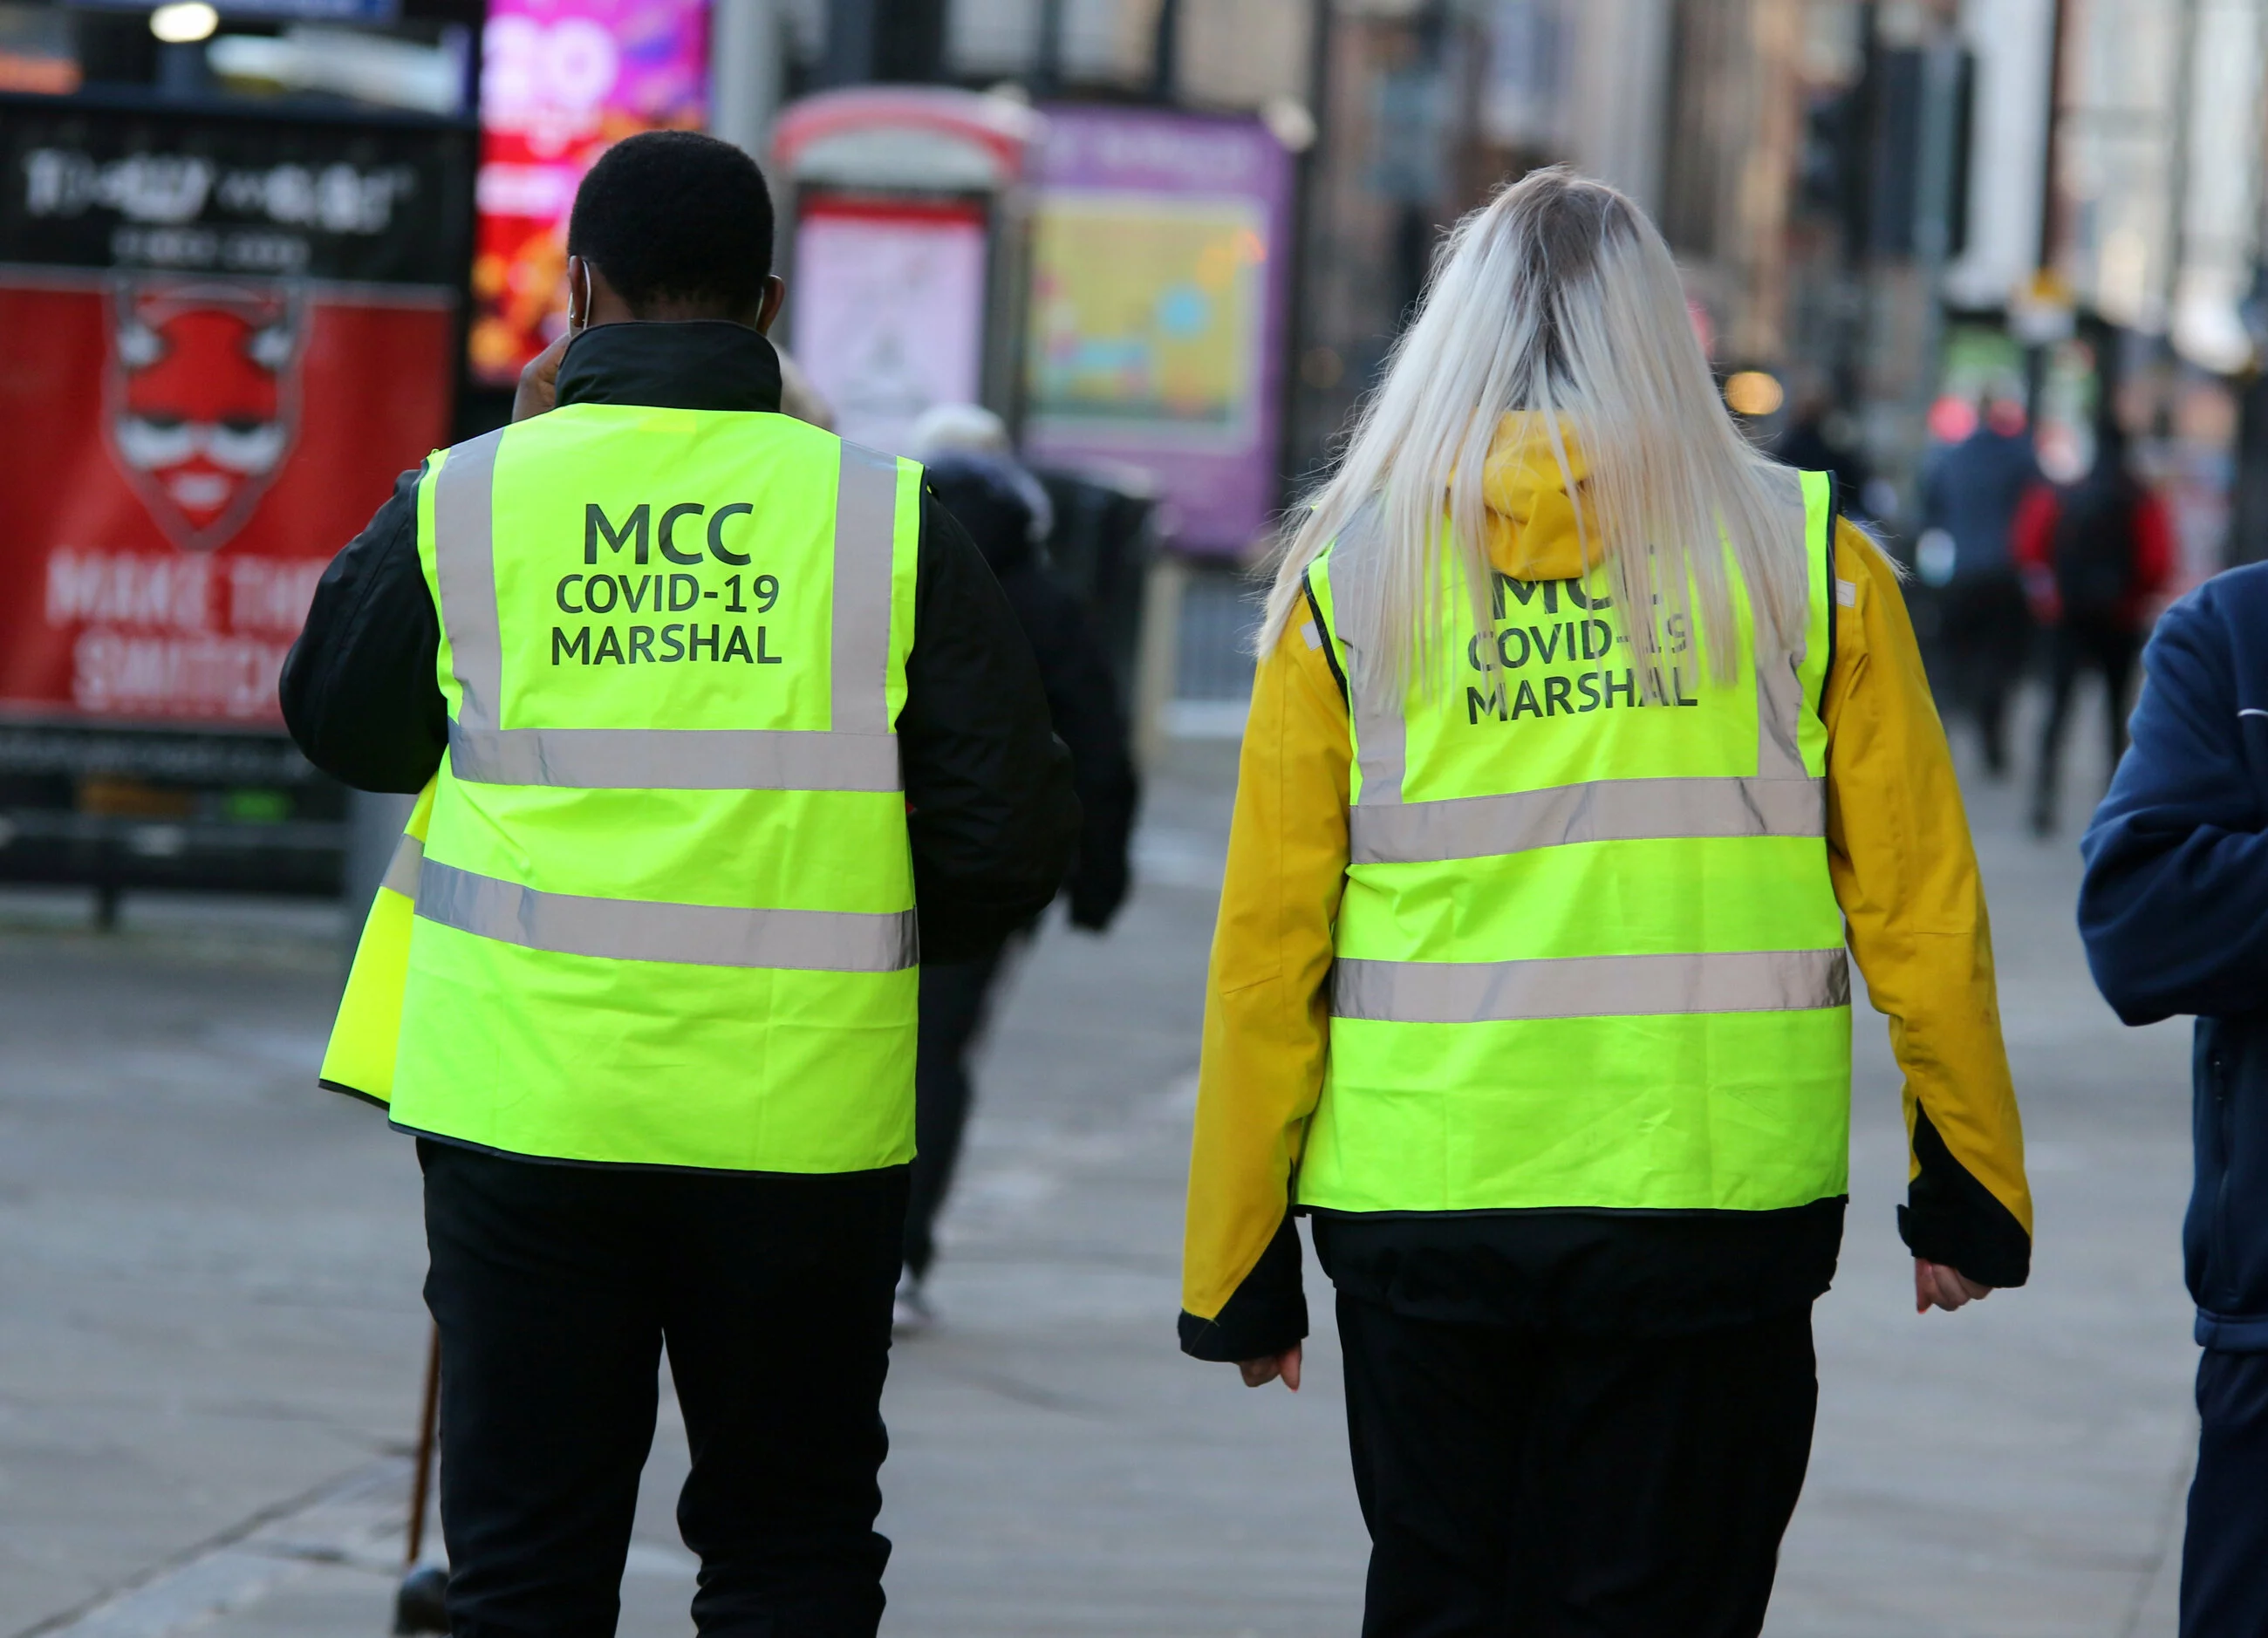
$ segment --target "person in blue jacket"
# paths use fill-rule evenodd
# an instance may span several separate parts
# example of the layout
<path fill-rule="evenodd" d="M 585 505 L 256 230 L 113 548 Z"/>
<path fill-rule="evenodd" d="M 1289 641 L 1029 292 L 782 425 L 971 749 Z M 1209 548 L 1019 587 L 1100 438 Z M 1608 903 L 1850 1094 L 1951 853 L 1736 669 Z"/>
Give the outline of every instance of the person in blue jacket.
<path fill-rule="evenodd" d="M 2222 573 L 2165 613 L 2145 654 L 2145 686 L 2131 724 L 2132 743 L 2081 845 L 2087 864 L 2078 916 L 2096 984 L 2124 1021 L 2137 1025 L 2185 1013 L 2197 1016 L 2193 1057 L 2195 1181 L 2184 1230 L 2187 1285 L 2197 1305 L 2196 1339 L 2204 1349 L 2196 1389 L 2203 1430 L 2189 1507 L 2181 1595 L 2182 1638 L 2255 1638 L 2268 1631 L 2268 563 Z"/>

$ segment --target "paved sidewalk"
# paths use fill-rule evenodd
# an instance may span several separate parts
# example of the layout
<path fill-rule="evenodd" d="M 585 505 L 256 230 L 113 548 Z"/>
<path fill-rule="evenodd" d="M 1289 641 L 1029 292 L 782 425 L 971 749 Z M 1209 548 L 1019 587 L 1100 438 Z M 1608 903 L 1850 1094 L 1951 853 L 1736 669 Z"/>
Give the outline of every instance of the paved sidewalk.
<path fill-rule="evenodd" d="M 219 917 L 129 903 L 128 932 L 113 942 L 35 923 L 62 916 L 18 897 L 0 904 L 0 1633 L 375 1634 L 384 1628 L 400 1535 L 384 1499 L 399 1487 L 423 1341 L 414 1163 L 371 1114 L 307 1087 L 334 982 L 321 916 L 268 912 Z M 901 1347 L 893 1365 L 885 1530 L 896 1540 L 885 1633 L 908 1638 L 972 1634 L 1353 1634 L 1366 1549 L 1348 1477 L 1327 1292 L 1310 1289 L 1319 1326 L 1305 1392 L 1246 1392 L 1229 1370 L 1182 1360 L 1173 1345 L 1179 1211 L 1203 976 L 1233 763 L 1228 745 L 1180 744 L 1149 804 L 1143 891 L 1107 942 L 1051 928 L 1024 963 L 995 1031 L 935 1293 L 943 1324 Z M 1823 1391 L 1817 1456 L 1786 1546 L 1774 1635 L 2169 1634 L 2192 1356 L 2176 1237 L 2187 1174 L 2185 1030 L 2122 1031 L 2092 994 L 2069 922 L 2076 855 L 2019 836 L 2014 800 L 1984 789 L 1973 797 L 1993 899 L 2007 1024 L 2028 1114 L 2043 1236 L 2034 1286 L 1955 1316 L 1916 1317 L 1890 1212 L 1904 1179 L 1895 1083 L 1879 1018 L 1862 1010 L 1852 1229 L 1840 1281 L 1818 1311 Z M 625 1634 L 683 1634 L 693 1568 L 669 1522 L 683 1438 L 665 1417 L 625 1587 Z"/>

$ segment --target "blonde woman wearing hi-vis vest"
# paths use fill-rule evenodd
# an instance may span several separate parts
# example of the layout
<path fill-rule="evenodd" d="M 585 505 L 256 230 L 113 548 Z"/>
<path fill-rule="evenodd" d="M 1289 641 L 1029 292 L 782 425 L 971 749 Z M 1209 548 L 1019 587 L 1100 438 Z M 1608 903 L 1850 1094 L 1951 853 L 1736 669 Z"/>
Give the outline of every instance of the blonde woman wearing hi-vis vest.
<path fill-rule="evenodd" d="M 1718 400 L 1664 241 L 1613 189 L 1556 171 L 1532 175 L 1462 221 L 1339 466 L 1290 533 L 1267 610 L 1210 980 L 1189 1208 L 1182 1340 L 1188 1352 L 1297 1389 L 1307 1319 L 1292 1215 L 1305 1213 L 1336 1295 L 1356 1487 L 1372 1536 L 1366 1638 L 1565 1634 L 1693 1638 L 1757 1633 L 1808 1459 L 1817 1392 L 1808 1309 L 1833 1277 L 1845 1208 L 1851 1030 L 1847 941 L 1903 1066 L 1913 1167 L 1899 1226 L 1915 1258 L 1916 1307 L 1951 1309 L 2027 1278 L 2031 1216 L 1980 884 L 1955 780 L 1891 566 L 1837 514 L 1828 478 L 1777 466 L 1747 445 Z"/>

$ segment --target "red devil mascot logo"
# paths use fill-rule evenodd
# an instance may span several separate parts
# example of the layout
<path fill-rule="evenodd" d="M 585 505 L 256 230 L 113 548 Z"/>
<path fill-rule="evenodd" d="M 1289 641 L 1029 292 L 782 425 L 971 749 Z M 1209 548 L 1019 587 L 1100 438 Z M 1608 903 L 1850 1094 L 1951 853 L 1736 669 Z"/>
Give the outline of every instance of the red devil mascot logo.
<path fill-rule="evenodd" d="M 148 510 L 179 549 L 212 551 L 241 529 L 283 466 L 298 428 L 301 312 L 293 296 L 273 285 L 129 280 L 113 290 L 107 426 L 114 456 Z"/>

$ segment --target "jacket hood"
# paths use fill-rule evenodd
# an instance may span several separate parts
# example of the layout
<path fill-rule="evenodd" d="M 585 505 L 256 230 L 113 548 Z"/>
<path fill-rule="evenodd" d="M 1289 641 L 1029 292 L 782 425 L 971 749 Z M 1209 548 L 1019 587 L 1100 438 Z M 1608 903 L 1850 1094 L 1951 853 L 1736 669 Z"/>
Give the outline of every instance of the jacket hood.
<path fill-rule="evenodd" d="M 1488 511 L 1488 555 L 1496 568 L 1517 579 L 1533 581 L 1581 578 L 1587 569 L 1577 526 L 1577 498 L 1571 496 L 1543 415 L 1529 410 L 1506 414 L 1498 424 L 1484 467 L 1484 496 Z M 1578 490 L 1587 475 L 1587 459 L 1572 428 L 1563 416 L 1558 437 Z"/>

